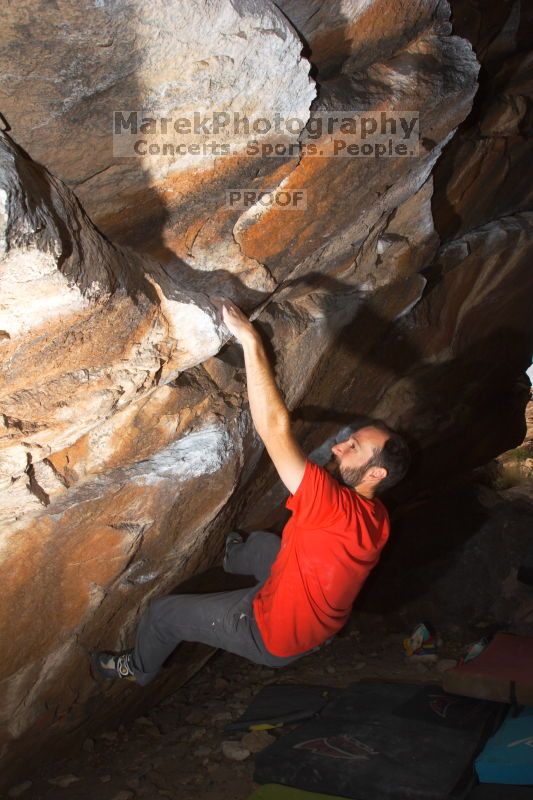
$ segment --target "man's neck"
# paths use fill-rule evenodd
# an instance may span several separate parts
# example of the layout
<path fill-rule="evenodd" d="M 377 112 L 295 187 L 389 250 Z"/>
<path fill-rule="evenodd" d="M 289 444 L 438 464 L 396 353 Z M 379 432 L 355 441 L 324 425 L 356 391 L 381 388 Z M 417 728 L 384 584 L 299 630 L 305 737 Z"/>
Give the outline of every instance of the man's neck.
<path fill-rule="evenodd" d="M 360 484 L 355 487 L 352 487 L 356 493 L 364 497 L 364 498 L 372 500 L 375 496 L 374 492 L 371 488 L 363 486 L 365 484 Z"/>

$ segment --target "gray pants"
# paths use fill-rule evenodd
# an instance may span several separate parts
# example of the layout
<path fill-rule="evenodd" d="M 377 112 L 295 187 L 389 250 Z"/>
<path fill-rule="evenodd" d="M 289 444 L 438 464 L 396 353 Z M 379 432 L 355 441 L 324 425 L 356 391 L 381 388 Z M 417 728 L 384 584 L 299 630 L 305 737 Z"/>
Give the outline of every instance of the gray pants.
<path fill-rule="evenodd" d="M 244 543 L 233 543 L 228 547 L 224 570 L 232 574 L 253 575 L 259 583 L 254 587 L 233 591 L 194 595 L 170 595 L 154 600 L 143 615 L 138 628 L 134 653 L 135 673 L 138 683 L 145 685 L 155 677 L 166 659 L 181 641 L 200 642 L 240 655 L 253 662 L 272 667 L 282 667 L 302 656 L 279 657 L 269 653 L 263 642 L 253 614 L 252 599 L 269 575 L 280 548 L 280 538 L 273 533 L 255 530 Z"/>

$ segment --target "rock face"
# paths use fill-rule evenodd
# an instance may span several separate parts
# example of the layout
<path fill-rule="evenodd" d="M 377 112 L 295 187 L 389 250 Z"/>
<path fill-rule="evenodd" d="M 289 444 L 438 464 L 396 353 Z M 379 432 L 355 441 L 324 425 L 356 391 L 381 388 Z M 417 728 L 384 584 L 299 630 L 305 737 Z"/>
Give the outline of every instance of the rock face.
<path fill-rule="evenodd" d="M 114 434 L 111 429 L 104 433 L 107 420 L 145 398 L 159 384 L 170 384 L 179 374 L 217 352 L 224 341 L 219 314 L 205 294 L 183 292 L 160 265 L 110 244 L 90 223 L 70 190 L 25 156 L 2 134 L 0 145 L 2 216 L 2 258 L 0 324 L 3 336 L 3 420 L 6 445 L 2 452 L 3 499 L 2 524 L 27 522 L 27 515 L 39 511 L 81 476 L 63 470 L 52 454 L 65 450 L 98 428 L 97 461 L 117 458 L 113 447 L 101 446 Z M 39 380 L 27 381 L 37 364 Z"/>
<path fill-rule="evenodd" d="M 521 377 L 531 361 L 531 212 L 523 174 L 530 110 L 522 29 L 526 19 L 508 10 L 485 16 L 473 5 L 453 7 L 460 36 L 452 34 L 446 3 L 424 0 L 415 3 L 223 0 L 141 3 L 137 0 L 58 7 L 34 0 L 2 10 L 0 110 L 11 129 L 0 137 L 0 347 L 2 351 L 0 474 L 2 532 L 0 569 L 5 593 L 0 613 L 1 663 L 0 753 L 7 781 L 18 774 L 22 759 L 119 713 L 134 712 L 184 675 L 182 669 L 136 699 L 121 685 L 102 692 L 88 673 L 88 651 L 128 645 L 144 604 L 215 562 L 229 526 L 262 527 L 284 494 L 251 426 L 240 350 L 229 339 L 217 309 L 217 295 L 230 295 L 254 316 L 275 350 L 277 378 L 293 414 L 298 437 L 309 452 L 357 413 L 379 414 L 410 436 L 416 453 L 414 468 L 397 497 L 406 498 L 449 475 L 482 463 L 520 441 L 528 387 Z M 112 135 L 114 111 L 175 119 L 194 112 L 293 119 L 284 134 L 285 154 L 251 156 L 240 132 L 222 132 L 229 152 L 191 150 L 183 157 L 132 153 Z M 420 141 L 412 155 L 380 158 L 335 156 L 340 124 L 311 136 L 317 121 L 347 109 L 375 116 L 419 113 Z M 301 192 L 306 202 L 295 210 L 257 196 L 244 209 L 228 201 L 231 190 L 262 193 Z M 478 63 L 468 37 L 487 66 L 476 98 Z M 189 664 L 200 663 L 206 652 L 194 649 Z M 320 156 L 293 145 L 314 143 Z M 360 129 L 352 142 L 365 143 Z"/>

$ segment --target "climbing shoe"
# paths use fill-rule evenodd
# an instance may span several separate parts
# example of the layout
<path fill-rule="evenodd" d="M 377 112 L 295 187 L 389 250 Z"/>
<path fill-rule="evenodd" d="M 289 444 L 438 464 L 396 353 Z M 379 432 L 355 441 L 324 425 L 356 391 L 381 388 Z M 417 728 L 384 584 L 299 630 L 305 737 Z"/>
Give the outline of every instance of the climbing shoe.
<path fill-rule="evenodd" d="M 242 536 L 236 531 L 231 531 L 228 535 L 226 539 L 225 547 L 225 551 L 223 563 L 223 567 L 225 571 L 227 571 L 229 551 L 230 551 L 231 547 L 237 544 L 242 544 L 243 540 Z"/>
<path fill-rule="evenodd" d="M 91 653 L 91 660 L 94 672 L 100 676 L 109 679 L 125 678 L 131 681 L 137 681 L 133 669 L 133 651 L 129 650 L 118 653 L 114 653 L 103 651 Z"/>

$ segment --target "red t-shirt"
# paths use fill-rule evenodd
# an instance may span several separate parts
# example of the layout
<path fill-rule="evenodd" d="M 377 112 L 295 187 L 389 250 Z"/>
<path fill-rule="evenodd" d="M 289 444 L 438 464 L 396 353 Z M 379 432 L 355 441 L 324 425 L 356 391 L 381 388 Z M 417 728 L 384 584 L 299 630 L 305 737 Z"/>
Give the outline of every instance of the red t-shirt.
<path fill-rule="evenodd" d="M 367 499 L 341 484 L 324 469 L 307 460 L 303 478 L 295 494 L 289 496 L 285 506 L 293 512 L 283 531 L 281 549 L 272 567 L 270 576 L 254 598 L 254 615 L 266 648 L 276 656 L 290 656 L 300 654 L 322 643 L 343 627 L 349 617 L 353 603 L 371 569 L 377 564 L 381 551 L 388 539 L 390 526 L 387 511 L 379 499 Z"/>

